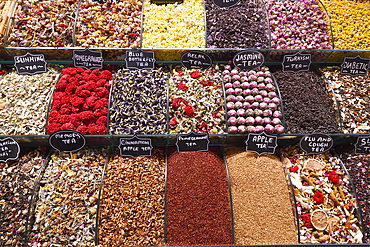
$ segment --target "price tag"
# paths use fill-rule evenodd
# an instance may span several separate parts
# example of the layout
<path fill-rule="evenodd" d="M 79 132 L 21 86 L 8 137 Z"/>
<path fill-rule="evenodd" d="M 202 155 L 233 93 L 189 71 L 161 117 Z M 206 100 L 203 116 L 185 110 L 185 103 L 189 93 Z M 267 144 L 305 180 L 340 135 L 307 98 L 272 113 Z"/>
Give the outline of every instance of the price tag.
<path fill-rule="evenodd" d="M 16 69 L 18 74 L 22 75 L 23 74 L 32 75 L 47 72 L 46 63 L 45 59 L 43 54 L 31 54 L 27 52 L 27 54 L 22 56 L 14 56 L 14 65 Z"/>
<path fill-rule="evenodd" d="M 282 67 L 283 72 L 293 72 L 295 73 L 303 71 L 308 71 L 310 67 L 311 61 L 311 54 L 300 54 L 298 51 L 296 54 L 292 55 L 285 55 L 283 60 Z"/>
<path fill-rule="evenodd" d="M 77 67 L 81 67 L 88 70 L 97 69 L 102 69 L 103 67 L 103 63 L 104 61 L 102 56 L 102 52 L 98 51 L 92 51 L 88 48 L 86 48 L 82 50 L 73 50 L 73 56 L 72 58 L 74 62 L 74 66 Z"/>
<path fill-rule="evenodd" d="M 363 137 L 358 137 L 355 146 L 355 154 L 366 154 L 366 155 L 370 153 L 370 136 L 367 136 Z"/>
<path fill-rule="evenodd" d="M 181 57 L 181 62 L 183 66 L 189 69 L 208 69 L 212 64 L 212 60 L 206 53 L 199 51 L 189 51 L 184 53 L 183 53 Z"/>
<path fill-rule="evenodd" d="M 10 137 L 7 137 L 3 139 L 0 139 L 0 162 L 6 162 L 9 160 L 14 160 L 18 159 L 20 151 L 20 149 L 19 145 L 14 139 Z"/>
<path fill-rule="evenodd" d="M 317 133 L 313 134 L 307 135 L 301 138 L 300 143 L 300 148 L 307 154 L 305 155 L 316 154 L 321 154 L 326 152 L 330 150 L 333 145 L 333 139 L 329 136 L 325 134 Z"/>
<path fill-rule="evenodd" d="M 369 70 L 369 65 L 370 59 L 362 58 L 358 55 L 355 57 L 345 57 L 343 62 L 341 66 L 341 74 L 351 75 L 352 76 L 356 76 L 360 75 L 362 76 L 366 76 L 367 72 L 368 68 Z"/>
<path fill-rule="evenodd" d="M 55 149 L 62 152 L 73 152 L 77 151 L 81 149 L 85 146 L 86 142 L 86 140 L 83 134 L 74 130 L 60 130 L 53 133 L 53 134 L 49 136 L 49 144 Z"/>
<path fill-rule="evenodd" d="M 153 69 L 155 64 L 156 60 L 154 56 L 154 52 L 152 51 L 144 51 L 140 49 L 136 49 L 138 50 L 132 50 L 126 51 L 126 55 L 125 59 L 126 63 L 126 68 L 129 69 Z"/>
<path fill-rule="evenodd" d="M 241 1 L 239 0 L 213 0 L 213 3 L 217 6 L 221 8 L 226 8 L 231 7 L 236 5 Z"/>
<path fill-rule="evenodd" d="M 121 157 L 122 156 L 136 157 L 143 156 L 151 156 L 151 152 L 153 148 L 151 144 L 151 139 L 149 138 L 139 138 L 135 135 L 134 137 L 130 138 L 120 138 L 119 147 Z"/>
<path fill-rule="evenodd" d="M 248 136 L 247 140 L 245 141 L 246 145 L 246 151 L 254 152 L 258 154 L 259 156 L 264 153 L 270 154 L 274 154 L 277 146 L 277 136 L 268 135 L 264 132 L 257 134 L 253 133 L 249 133 Z"/>
<path fill-rule="evenodd" d="M 183 0 L 151 0 L 151 3 L 158 4 L 168 4 L 179 3 L 183 3 Z"/>
<path fill-rule="evenodd" d="M 204 151 L 208 151 L 209 147 L 209 137 L 208 133 L 196 133 L 192 131 L 192 132 L 185 134 L 178 134 L 177 136 L 177 140 L 176 144 L 178 152 L 180 153 L 182 152 L 195 151 L 199 152 Z"/>
<path fill-rule="evenodd" d="M 263 65 L 264 61 L 264 55 L 261 53 L 257 51 L 251 50 L 247 50 L 237 53 L 233 58 L 233 64 L 237 67 L 242 70 L 251 70 L 256 69 Z"/>

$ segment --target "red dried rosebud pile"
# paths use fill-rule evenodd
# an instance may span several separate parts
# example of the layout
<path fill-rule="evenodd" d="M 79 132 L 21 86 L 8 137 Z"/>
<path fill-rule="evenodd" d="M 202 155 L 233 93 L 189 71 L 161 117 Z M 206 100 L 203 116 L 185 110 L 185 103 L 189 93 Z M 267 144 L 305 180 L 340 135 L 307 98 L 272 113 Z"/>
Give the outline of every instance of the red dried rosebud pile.
<path fill-rule="evenodd" d="M 109 70 L 87 70 L 79 67 L 77 68 L 67 68 L 62 70 L 63 75 L 57 84 L 53 96 L 52 109 L 49 115 L 49 122 L 47 129 L 49 134 L 62 129 L 67 129 L 76 130 L 84 134 L 106 134 L 107 130 L 106 131 L 109 92 L 111 84 L 112 74 Z"/>

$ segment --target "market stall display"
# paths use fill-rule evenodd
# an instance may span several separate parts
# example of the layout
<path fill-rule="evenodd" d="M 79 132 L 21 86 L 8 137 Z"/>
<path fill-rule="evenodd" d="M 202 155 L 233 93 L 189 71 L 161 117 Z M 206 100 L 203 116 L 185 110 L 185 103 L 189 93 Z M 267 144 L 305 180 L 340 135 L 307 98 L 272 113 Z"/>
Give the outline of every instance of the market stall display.
<path fill-rule="evenodd" d="M 11 15 L 12 8 L 17 1 L 15 0 L 3 0 L 1 1 L 0 2 L 0 47 L 3 47 L 4 45 L 6 32 L 7 22 Z"/>

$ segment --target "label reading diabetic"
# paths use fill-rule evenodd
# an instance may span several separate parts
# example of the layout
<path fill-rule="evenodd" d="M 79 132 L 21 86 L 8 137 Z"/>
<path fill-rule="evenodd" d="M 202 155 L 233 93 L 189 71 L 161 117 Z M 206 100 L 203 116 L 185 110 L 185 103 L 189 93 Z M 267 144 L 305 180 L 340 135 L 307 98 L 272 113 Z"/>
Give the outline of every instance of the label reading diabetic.
<path fill-rule="evenodd" d="M 358 137 L 355 146 L 355 154 L 364 154 L 368 155 L 370 152 L 370 136 L 367 136 L 363 137 Z"/>
<path fill-rule="evenodd" d="M 283 72 L 293 72 L 295 73 L 303 71 L 308 71 L 310 67 L 311 61 L 311 54 L 300 54 L 299 52 L 293 55 L 285 55 L 283 60 L 282 67 Z"/>
<path fill-rule="evenodd" d="M 46 66 L 46 62 L 43 54 L 31 54 L 27 52 L 27 54 L 22 56 L 14 56 L 14 65 L 16 69 L 18 74 L 22 75 L 23 74 L 32 75 L 41 73 L 45 73 L 47 70 Z"/>
<path fill-rule="evenodd" d="M 139 138 L 135 136 L 131 138 L 120 138 L 119 147 L 121 157 L 122 156 L 136 157 L 145 156 L 151 156 L 151 152 L 153 148 L 151 144 L 151 139 L 149 138 Z"/>
<path fill-rule="evenodd" d="M 102 69 L 103 67 L 103 63 L 104 61 L 102 56 L 102 52 L 98 51 L 92 51 L 88 48 L 83 49 L 85 50 L 73 50 L 73 56 L 72 58 L 74 62 L 74 66 L 77 67 L 81 67 L 88 70 L 97 69 Z"/>
<path fill-rule="evenodd" d="M 129 69 L 153 69 L 155 64 L 156 60 L 154 56 L 154 52 L 152 51 L 145 51 L 139 49 L 135 50 L 126 51 L 126 55 L 125 59 L 126 63 L 126 68 Z"/>
<path fill-rule="evenodd" d="M 60 130 L 53 133 L 53 134 L 49 136 L 49 144 L 55 149 L 62 152 L 73 152 L 78 151 L 84 147 L 86 143 L 86 141 L 84 135 L 74 130 Z"/>
<path fill-rule="evenodd" d="M 18 159 L 20 151 L 20 149 L 19 145 L 14 139 L 10 137 L 7 137 L 3 139 L 0 139 L 0 162 L 6 162 L 9 160 L 14 160 Z"/>
<path fill-rule="evenodd" d="M 240 0 L 213 0 L 213 3 L 217 6 L 221 8 L 227 7 L 231 7 L 234 6 L 240 2 Z"/>
<path fill-rule="evenodd" d="M 212 60 L 206 53 L 199 51 L 189 51 L 184 53 L 183 53 L 181 57 L 181 62 L 183 66 L 189 69 L 208 69 L 212 64 Z"/>
<path fill-rule="evenodd" d="M 208 151 L 209 147 L 209 137 L 208 133 L 201 133 L 189 132 L 191 133 L 183 134 L 178 134 L 177 136 L 177 140 L 176 144 L 178 152 L 196 151 L 199 152 L 204 151 Z"/>
<path fill-rule="evenodd" d="M 321 154 L 326 152 L 332 148 L 333 144 L 333 139 L 329 136 L 325 134 L 317 133 L 313 134 L 307 135 L 301 138 L 300 143 L 300 148 L 307 154 L 305 155 L 316 154 Z"/>
<path fill-rule="evenodd" d="M 355 57 L 345 57 L 343 62 L 341 66 L 341 74 L 346 75 L 356 76 L 360 75 L 362 76 L 366 76 L 367 72 L 368 68 L 369 70 L 369 65 L 370 59 L 362 58 L 358 55 Z"/>
<path fill-rule="evenodd" d="M 257 134 L 253 133 L 249 133 L 248 136 L 247 140 L 245 141 L 246 145 L 246 151 L 254 152 L 258 154 L 259 156 L 264 153 L 270 154 L 274 154 L 277 146 L 277 136 L 274 136 L 268 135 L 264 132 Z"/>
<path fill-rule="evenodd" d="M 237 53 L 233 58 L 233 64 L 237 67 L 242 70 L 251 70 L 256 69 L 263 65 L 264 61 L 264 55 L 261 53 L 257 51 L 251 50 L 247 50 Z"/>

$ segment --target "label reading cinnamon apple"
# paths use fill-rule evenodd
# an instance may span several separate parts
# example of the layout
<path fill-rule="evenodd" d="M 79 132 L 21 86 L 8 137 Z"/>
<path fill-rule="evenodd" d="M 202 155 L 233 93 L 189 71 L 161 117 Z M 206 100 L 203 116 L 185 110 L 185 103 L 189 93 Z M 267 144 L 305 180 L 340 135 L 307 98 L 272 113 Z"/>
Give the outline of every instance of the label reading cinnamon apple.
<path fill-rule="evenodd" d="M 135 135 L 134 137 L 130 138 L 120 138 L 119 147 L 121 157 L 122 156 L 136 157 L 145 156 L 151 156 L 151 152 L 153 148 L 150 138 L 140 138 Z"/>

